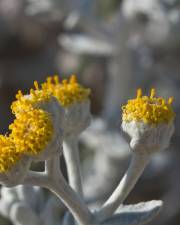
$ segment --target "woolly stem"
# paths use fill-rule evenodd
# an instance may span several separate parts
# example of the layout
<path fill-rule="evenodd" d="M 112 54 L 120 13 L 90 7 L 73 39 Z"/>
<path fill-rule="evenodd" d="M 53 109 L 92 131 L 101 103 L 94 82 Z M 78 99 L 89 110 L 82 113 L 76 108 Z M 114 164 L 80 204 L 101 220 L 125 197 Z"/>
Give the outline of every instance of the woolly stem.
<path fill-rule="evenodd" d="M 135 185 L 137 181 L 143 172 L 148 162 L 149 162 L 150 156 L 149 154 L 143 154 L 139 153 L 135 152 L 137 153 L 133 153 L 132 159 L 129 167 L 127 171 L 114 191 L 110 197 L 109 197 L 100 210 L 97 214 L 97 218 L 99 218 L 101 220 L 105 219 L 112 215 L 122 203 L 128 195 Z"/>
<path fill-rule="evenodd" d="M 82 197 L 83 197 L 82 183 L 80 166 L 80 162 L 78 144 L 78 138 L 75 136 L 69 136 L 65 138 L 64 143 L 63 149 L 64 151 L 64 155 L 66 163 L 68 176 L 69 183 L 72 188 Z"/>
<path fill-rule="evenodd" d="M 62 201 L 67 207 L 71 212 L 79 224 L 84 225 L 91 225 L 92 223 L 93 216 L 90 211 L 87 207 L 84 202 L 74 191 L 66 182 L 60 171 L 59 156 L 55 156 L 54 159 L 53 159 L 46 161 L 45 169 L 44 173 L 33 172 L 29 173 L 27 177 L 24 182 L 24 184 L 36 185 L 47 188 L 48 189 L 52 192 L 56 194 L 58 198 L 62 200 Z"/>

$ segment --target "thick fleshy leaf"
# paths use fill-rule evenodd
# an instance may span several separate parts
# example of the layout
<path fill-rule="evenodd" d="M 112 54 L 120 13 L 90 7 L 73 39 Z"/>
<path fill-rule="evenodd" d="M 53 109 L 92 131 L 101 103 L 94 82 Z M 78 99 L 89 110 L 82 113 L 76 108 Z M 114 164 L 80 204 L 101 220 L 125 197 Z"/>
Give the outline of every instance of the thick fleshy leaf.
<path fill-rule="evenodd" d="M 161 208 L 163 204 L 163 202 L 159 200 L 152 200 L 154 201 L 142 202 L 137 204 L 131 205 L 124 205 L 120 206 L 115 215 L 105 220 L 100 224 L 102 225 L 141 225 L 145 224 L 150 221 L 157 215 Z"/>

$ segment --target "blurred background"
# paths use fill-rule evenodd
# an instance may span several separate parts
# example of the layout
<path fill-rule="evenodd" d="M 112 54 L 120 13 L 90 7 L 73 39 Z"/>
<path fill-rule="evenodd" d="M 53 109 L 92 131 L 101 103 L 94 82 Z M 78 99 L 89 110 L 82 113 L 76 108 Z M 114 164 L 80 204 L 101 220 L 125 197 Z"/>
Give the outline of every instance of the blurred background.
<path fill-rule="evenodd" d="M 180 0 L 51 0 L 0 0 L 0 112 L 1 116 L 0 129 L 1 133 L 6 133 L 9 125 L 13 119 L 10 108 L 11 102 L 15 99 L 15 95 L 20 88 L 25 94 L 33 85 L 33 81 L 43 82 L 49 75 L 59 74 L 60 78 L 65 78 L 72 74 L 77 74 L 79 81 L 84 85 L 92 89 L 91 97 L 93 118 L 91 127 L 82 135 L 80 142 L 85 194 L 90 205 L 102 203 L 112 191 L 119 181 L 126 169 L 131 155 L 128 147 L 120 131 L 121 117 L 121 106 L 131 97 L 135 96 L 137 87 L 142 87 L 144 94 L 149 94 L 150 87 L 155 87 L 158 95 L 165 97 L 174 96 L 173 106 L 176 113 L 176 130 L 170 147 L 167 151 L 160 153 L 154 157 L 136 186 L 127 199 L 125 203 L 134 203 L 154 199 L 164 199 L 164 208 L 157 218 L 153 220 L 150 225 L 180 225 L 180 181 L 179 177 L 180 165 L 180 155 L 179 151 L 180 135 L 179 121 L 180 103 L 177 98 L 180 94 Z M 0 225 L 11 224 L 8 220 L 2 217 Z"/>

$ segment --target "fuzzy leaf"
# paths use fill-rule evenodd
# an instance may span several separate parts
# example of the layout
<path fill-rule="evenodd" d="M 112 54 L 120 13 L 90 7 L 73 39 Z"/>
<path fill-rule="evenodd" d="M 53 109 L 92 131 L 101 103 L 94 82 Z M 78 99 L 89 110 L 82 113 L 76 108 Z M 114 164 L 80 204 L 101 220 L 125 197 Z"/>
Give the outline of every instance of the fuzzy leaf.
<path fill-rule="evenodd" d="M 157 215 L 161 208 L 163 204 L 163 202 L 159 200 L 160 201 L 152 200 L 154 201 L 142 202 L 137 204 L 131 205 L 125 205 L 120 206 L 115 215 L 101 222 L 101 225 L 142 225 L 148 222 L 154 218 Z"/>

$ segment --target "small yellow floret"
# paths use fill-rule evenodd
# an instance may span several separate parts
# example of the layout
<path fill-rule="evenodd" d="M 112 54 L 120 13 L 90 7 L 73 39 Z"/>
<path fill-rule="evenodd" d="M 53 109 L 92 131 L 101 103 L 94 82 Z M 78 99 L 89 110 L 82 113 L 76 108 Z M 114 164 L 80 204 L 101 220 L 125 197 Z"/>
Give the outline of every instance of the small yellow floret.
<path fill-rule="evenodd" d="M 14 143 L 13 142 L 11 138 L 6 136 L 0 135 L 0 173 L 3 173 L 9 171 L 17 162 L 20 158 L 20 154 L 16 152 Z"/>
<path fill-rule="evenodd" d="M 32 155 L 35 155 L 41 152 L 47 145 L 51 139 L 53 133 L 53 129 L 52 120 L 49 114 L 46 112 L 40 109 L 32 109 L 34 110 L 27 111 L 19 114 L 19 115 L 9 127 L 11 131 L 11 132 L 10 136 L 14 142 L 16 147 L 16 151 L 20 153 Z"/>
<path fill-rule="evenodd" d="M 59 82 L 58 76 L 50 77 L 47 78 L 47 82 L 43 83 L 42 85 L 42 89 L 47 92 L 50 92 L 53 96 L 57 98 L 60 103 L 65 107 L 77 102 L 82 102 L 88 99 L 88 98 L 90 94 L 90 89 L 85 88 L 78 83 L 75 75 L 72 75 L 69 80 L 64 79 L 62 82 Z"/>
<path fill-rule="evenodd" d="M 17 100 L 12 103 L 11 108 L 13 113 L 15 114 L 19 113 L 23 111 L 27 111 L 31 109 L 37 105 L 41 103 L 46 102 L 50 99 L 51 95 L 50 93 L 44 90 L 40 90 L 39 87 L 38 82 L 36 81 L 34 82 L 35 90 L 33 89 L 30 90 L 30 94 L 28 95 L 23 95 L 21 91 L 19 89 L 17 96 L 16 94 L 16 98 Z"/>
<path fill-rule="evenodd" d="M 162 97 L 156 98 L 155 95 L 155 89 L 151 89 L 150 97 L 146 96 L 142 96 L 142 90 L 138 88 L 136 98 L 134 99 L 129 100 L 127 104 L 122 107 L 123 112 L 122 117 L 123 120 L 127 122 L 136 121 L 141 121 L 145 123 L 153 124 L 155 125 L 161 123 L 168 123 L 174 119 L 175 115 L 175 114 L 171 106 L 173 99 L 171 96 L 167 101 L 163 98 Z"/>

